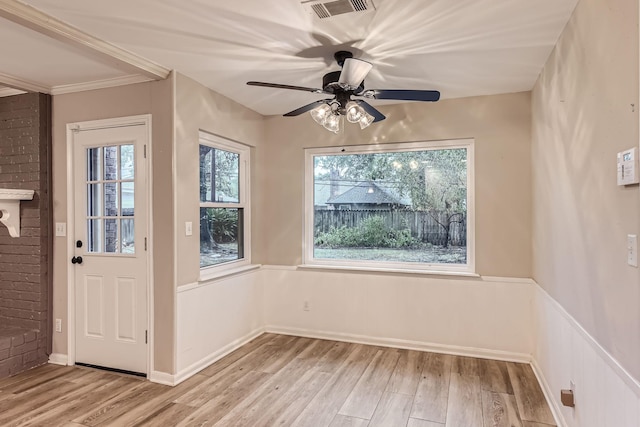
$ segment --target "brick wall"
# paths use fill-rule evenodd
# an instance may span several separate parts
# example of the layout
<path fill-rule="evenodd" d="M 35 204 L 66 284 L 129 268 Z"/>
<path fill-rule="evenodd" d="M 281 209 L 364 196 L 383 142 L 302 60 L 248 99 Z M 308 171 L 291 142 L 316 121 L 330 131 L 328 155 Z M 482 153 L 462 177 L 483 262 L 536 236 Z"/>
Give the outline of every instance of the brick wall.
<path fill-rule="evenodd" d="M 34 200 L 21 202 L 21 238 L 10 238 L 7 228 L 0 224 L 0 378 L 46 362 L 51 346 L 51 247 L 52 239 L 51 228 L 51 100 L 49 95 L 31 93 L 0 98 L 0 188 L 35 189 Z"/>

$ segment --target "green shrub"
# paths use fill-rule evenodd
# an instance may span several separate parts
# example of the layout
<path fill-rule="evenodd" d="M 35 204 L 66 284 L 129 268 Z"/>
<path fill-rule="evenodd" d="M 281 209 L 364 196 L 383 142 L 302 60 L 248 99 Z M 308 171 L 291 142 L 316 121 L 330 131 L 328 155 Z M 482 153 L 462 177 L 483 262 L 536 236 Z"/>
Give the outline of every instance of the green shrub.
<path fill-rule="evenodd" d="M 238 223 L 238 210 L 234 209 L 214 208 L 204 208 L 204 217 L 205 223 L 209 230 L 210 230 L 211 236 L 216 243 L 226 243 L 236 241 L 238 231 L 237 227 Z"/>
<path fill-rule="evenodd" d="M 356 227 L 350 228 L 346 226 L 334 228 L 327 233 L 320 233 L 315 240 L 315 246 L 332 248 L 349 247 L 390 248 L 408 248 L 418 246 L 419 242 L 412 237 L 409 229 L 396 230 L 387 226 L 382 216 L 374 216 L 365 219 Z"/>

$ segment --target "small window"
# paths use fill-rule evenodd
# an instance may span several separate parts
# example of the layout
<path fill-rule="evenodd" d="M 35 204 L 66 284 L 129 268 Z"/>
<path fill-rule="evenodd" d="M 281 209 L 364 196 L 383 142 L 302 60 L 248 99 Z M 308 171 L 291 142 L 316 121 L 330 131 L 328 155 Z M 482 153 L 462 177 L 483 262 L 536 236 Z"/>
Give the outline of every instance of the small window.
<path fill-rule="evenodd" d="M 473 228 L 473 140 L 357 146 L 306 150 L 306 181 L 305 264 L 326 266 L 474 273 Z"/>
<path fill-rule="evenodd" d="M 235 267 L 250 262 L 249 235 L 250 220 L 248 179 L 249 173 L 249 147 L 205 133 L 201 131 L 199 149 L 200 215 L 200 268 L 210 271 L 231 266 Z"/>

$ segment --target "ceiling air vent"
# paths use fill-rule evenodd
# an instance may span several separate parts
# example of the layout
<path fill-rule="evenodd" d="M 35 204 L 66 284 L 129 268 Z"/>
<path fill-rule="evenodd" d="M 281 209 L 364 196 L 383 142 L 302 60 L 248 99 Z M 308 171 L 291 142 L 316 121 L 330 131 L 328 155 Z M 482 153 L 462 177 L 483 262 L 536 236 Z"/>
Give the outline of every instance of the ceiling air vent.
<path fill-rule="evenodd" d="M 360 12 L 375 11 L 375 6 L 372 0 L 336 0 L 332 1 L 312 0 L 302 1 L 302 5 L 311 13 L 320 19 L 324 19 L 335 16 L 355 12 Z"/>

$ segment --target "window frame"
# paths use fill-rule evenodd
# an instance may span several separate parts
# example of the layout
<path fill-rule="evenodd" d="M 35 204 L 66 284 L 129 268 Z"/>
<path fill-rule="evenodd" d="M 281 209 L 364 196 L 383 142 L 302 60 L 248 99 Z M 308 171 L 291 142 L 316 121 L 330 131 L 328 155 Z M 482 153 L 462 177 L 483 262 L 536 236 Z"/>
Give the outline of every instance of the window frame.
<path fill-rule="evenodd" d="M 200 192 L 198 191 L 198 222 L 197 231 L 199 251 L 201 257 L 200 236 L 200 208 L 206 208 L 243 209 L 242 235 L 243 253 L 243 258 L 208 266 L 200 267 L 199 282 L 230 274 L 237 270 L 242 270 L 251 265 L 251 196 L 250 179 L 251 175 L 250 162 L 250 147 L 235 141 L 199 130 L 199 136 L 198 153 L 201 145 L 238 154 L 239 160 L 238 184 L 239 199 L 238 203 L 230 202 L 200 202 Z M 200 166 L 198 161 L 198 189 L 200 185 Z"/>
<path fill-rule="evenodd" d="M 304 171 L 305 175 L 303 221 L 304 226 L 303 235 L 303 263 L 301 267 L 312 268 L 326 268 L 415 273 L 434 274 L 458 274 L 466 276 L 475 275 L 475 160 L 474 153 L 475 141 L 472 137 L 464 139 L 380 144 L 339 146 L 305 149 Z M 457 264 L 417 263 L 386 261 L 318 259 L 314 257 L 314 160 L 315 156 L 366 154 L 394 152 L 421 151 L 466 148 L 467 154 L 467 264 Z"/>

